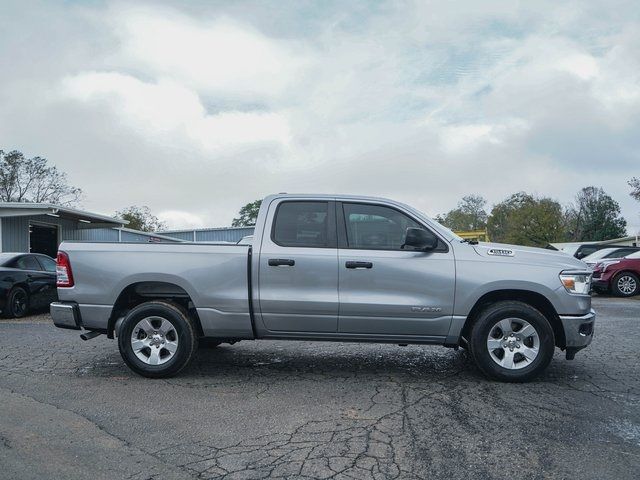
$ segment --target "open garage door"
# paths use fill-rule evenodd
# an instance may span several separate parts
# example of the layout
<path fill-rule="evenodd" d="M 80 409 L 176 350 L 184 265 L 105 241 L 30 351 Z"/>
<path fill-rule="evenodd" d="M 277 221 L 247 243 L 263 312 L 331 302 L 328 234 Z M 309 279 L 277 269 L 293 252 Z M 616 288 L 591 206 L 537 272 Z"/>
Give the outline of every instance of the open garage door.
<path fill-rule="evenodd" d="M 53 258 L 55 258 L 57 254 L 58 244 L 58 231 L 56 226 L 35 225 L 31 224 L 29 228 L 30 242 L 30 249 L 31 253 L 39 253 L 47 255 Z"/>

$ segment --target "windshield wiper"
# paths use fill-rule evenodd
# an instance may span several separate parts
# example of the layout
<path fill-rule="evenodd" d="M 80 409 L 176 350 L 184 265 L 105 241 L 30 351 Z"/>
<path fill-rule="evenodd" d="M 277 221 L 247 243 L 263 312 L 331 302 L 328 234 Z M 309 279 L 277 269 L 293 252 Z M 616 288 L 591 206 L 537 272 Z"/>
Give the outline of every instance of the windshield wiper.
<path fill-rule="evenodd" d="M 477 240 L 465 239 L 462 240 L 463 243 L 467 243 L 471 245 L 477 245 L 480 243 Z"/>

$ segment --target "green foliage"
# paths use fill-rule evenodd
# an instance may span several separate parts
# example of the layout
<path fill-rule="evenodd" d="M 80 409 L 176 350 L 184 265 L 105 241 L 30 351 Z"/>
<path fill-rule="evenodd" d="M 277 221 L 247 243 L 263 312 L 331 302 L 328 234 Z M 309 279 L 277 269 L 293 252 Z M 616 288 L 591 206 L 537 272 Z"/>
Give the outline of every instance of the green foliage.
<path fill-rule="evenodd" d="M 565 220 L 562 207 L 559 203 L 549 198 L 538 198 L 524 192 L 519 192 L 494 206 L 488 221 L 488 231 L 491 241 L 524 245 L 544 247 L 550 242 L 559 241 L 565 237 Z"/>
<path fill-rule="evenodd" d="M 455 209 L 451 210 L 442 216 L 437 216 L 436 220 L 440 223 L 455 231 L 463 231 L 478 230 L 486 228 L 488 216 L 484 208 L 487 202 L 482 196 L 476 195 L 469 195 L 462 198 Z"/>
<path fill-rule="evenodd" d="M 234 218 L 232 222 L 232 227 L 254 226 L 255 225 L 262 200 L 254 200 L 256 201 L 247 204 L 240 209 L 238 218 Z"/>
<path fill-rule="evenodd" d="M 620 205 L 601 188 L 590 186 L 582 189 L 576 196 L 576 204 L 567 210 L 569 237 L 574 241 L 598 241 L 626 236 L 626 221 L 620 214 Z"/>
<path fill-rule="evenodd" d="M 632 179 L 628 181 L 628 184 L 632 189 L 631 193 L 630 191 L 630 196 L 639 201 L 640 201 L 640 178 L 634 177 Z"/>
<path fill-rule="evenodd" d="M 166 224 L 153 215 L 148 206 L 130 206 L 115 213 L 116 217 L 129 221 L 127 228 L 148 232 L 155 232 L 166 228 Z"/>
<path fill-rule="evenodd" d="M 82 196 L 82 190 L 68 184 L 66 174 L 59 171 L 54 165 L 49 165 L 47 159 L 40 157 L 26 158 L 23 153 L 17 151 L 5 152 L 0 149 L 0 201 L 9 202 L 20 202 L 49 203 L 67 206 L 78 205 Z"/>

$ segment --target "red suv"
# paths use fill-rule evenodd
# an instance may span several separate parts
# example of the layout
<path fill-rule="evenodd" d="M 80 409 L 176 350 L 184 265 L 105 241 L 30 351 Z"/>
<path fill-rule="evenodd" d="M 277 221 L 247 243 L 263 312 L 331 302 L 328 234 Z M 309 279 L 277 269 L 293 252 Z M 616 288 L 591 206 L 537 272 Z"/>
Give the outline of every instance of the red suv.
<path fill-rule="evenodd" d="M 593 278 L 592 282 L 593 288 L 596 292 L 610 292 L 618 296 L 629 297 L 635 295 L 640 294 L 640 252 L 636 252 L 623 258 L 615 258 L 603 259 L 594 266 Z"/>

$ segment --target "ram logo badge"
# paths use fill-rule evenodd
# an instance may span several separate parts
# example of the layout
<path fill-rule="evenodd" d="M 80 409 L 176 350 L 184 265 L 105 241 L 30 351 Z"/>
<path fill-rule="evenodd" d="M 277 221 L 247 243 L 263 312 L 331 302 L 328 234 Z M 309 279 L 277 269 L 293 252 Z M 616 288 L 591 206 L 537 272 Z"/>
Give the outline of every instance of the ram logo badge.
<path fill-rule="evenodd" d="M 516 255 L 515 254 L 513 250 L 507 249 L 501 249 L 493 248 L 488 250 L 488 255 L 499 256 L 508 256 L 512 257 Z"/>

